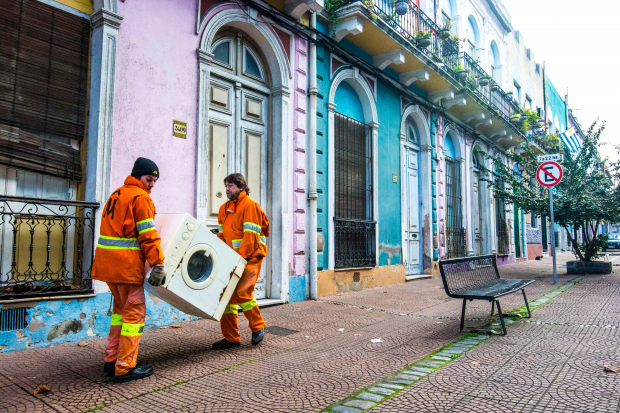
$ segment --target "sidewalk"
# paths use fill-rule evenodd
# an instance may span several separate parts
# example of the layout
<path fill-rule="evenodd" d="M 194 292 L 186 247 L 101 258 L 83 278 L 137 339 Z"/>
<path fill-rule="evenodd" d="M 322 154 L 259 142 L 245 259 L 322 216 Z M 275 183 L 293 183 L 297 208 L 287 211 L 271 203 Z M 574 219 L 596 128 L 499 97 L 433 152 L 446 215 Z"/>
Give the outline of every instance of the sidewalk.
<path fill-rule="evenodd" d="M 241 348 L 220 352 L 210 351 L 211 343 L 221 338 L 219 323 L 204 320 L 183 324 L 180 329 L 170 328 L 146 330 L 141 343 L 138 363 L 153 365 L 156 374 L 144 380 L 118 385 L 103 378 L 102 361 L 105 338 L 91 339 L 86 347 L 71 344 L 0 355 L 0 411 L 18 412 L 22 411 L 79 412 L 105 405 L 102 411 L 131 412 L 195 411 L 218 412 L 318 412 L 458 339 L 461 301 L 446 297 L 440 277 L 322 298 L 319 302 L 307 301 L 262 309 L 269 331 L 260 347 L 249 346 L 250 333 L 244 318 L 240 317 L 244 342 Z M 576 327 L 579 323 L 620 325 L 620 303 L 613 302 L 620 291 L 617 272 L 609 276 L 592 276 L 537 310 L 532 320 L 546 324 L 518 322 L 510 325 L 508 337 L 492 337 L 449 364 L 377 406 L 373 412 L 433 411 L 572 411 L 559 408 L 543 410 L 555 403 L 564 407 L 596 398 L 601 407 L 620 401 L 620 376 L 602 374 L 602 363 L 620 365 L 620 350 L 616 350 L 616 328 Z M 550 258 L 499 267 L 504 278 L 533 278 L 538 281 L 526 289 L 530 301 L 557 287 L 552 285 Z M 476 301 L 468 305 L 466 327 L 486 325 L 491 305 Z M 521 295 L 513 294 L 502 299 L 502 307 L 506 312 L 523 304 Z M 39 384 L 47 384 L 54 393 L 34 396 L 32 392 Z M 571 281 L 564 268 L 559 268 L 558 285 Z M 573 258 L 570 253 L 558 256 L 558 266 Z M 578 411 L 617 411 L 591 407 L 583 405 Z M 383 343 L 371 344 L 373 338 L 381 338 Z"/>

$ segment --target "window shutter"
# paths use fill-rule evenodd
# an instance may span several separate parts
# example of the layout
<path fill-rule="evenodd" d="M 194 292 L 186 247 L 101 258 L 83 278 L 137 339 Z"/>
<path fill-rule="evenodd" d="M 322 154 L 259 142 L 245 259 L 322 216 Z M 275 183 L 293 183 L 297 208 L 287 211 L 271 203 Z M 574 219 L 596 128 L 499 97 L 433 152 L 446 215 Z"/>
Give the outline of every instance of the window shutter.
<path fill-rule="evenodd" d="M 90 30 L 89 21 L 35 0 L 0 0 L 0 93 L 0 162 L 40 172 L 76 179 L 81 176 L 79 150 L 71 145 L 71 140 L 83 141 L 85 128 Z"/>

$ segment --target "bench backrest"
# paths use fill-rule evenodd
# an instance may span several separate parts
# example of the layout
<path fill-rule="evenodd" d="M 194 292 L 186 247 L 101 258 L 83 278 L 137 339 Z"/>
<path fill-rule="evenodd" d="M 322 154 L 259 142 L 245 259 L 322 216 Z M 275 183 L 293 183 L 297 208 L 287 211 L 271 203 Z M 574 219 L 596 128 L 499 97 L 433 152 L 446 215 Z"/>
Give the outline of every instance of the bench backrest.
<path fill-rule="evenodd" d="M 448 295 L 457 294 L 474 287 L 500 278 L 497 268 L 496 255 L 486 255 L 484 256 L 471 257 L 439 261 L 440 270 L 445 290 Z"/>

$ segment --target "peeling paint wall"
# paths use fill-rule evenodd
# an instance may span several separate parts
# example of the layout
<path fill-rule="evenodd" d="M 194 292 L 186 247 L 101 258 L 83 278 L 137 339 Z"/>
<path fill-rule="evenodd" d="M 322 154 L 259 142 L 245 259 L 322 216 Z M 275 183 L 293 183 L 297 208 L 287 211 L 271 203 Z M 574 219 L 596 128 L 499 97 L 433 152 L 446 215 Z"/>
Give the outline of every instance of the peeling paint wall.
<path fill-rule="evenodd" d="M 27 327 L 21 330 L 0 332 L 0 353 L 79 341 L 95 337 L 106 337 L 109 330 L 111 317 L 109 313 L 111 293 L 103 293 L 90 298 L 38 302 L 32 308 L 28 308 L 26 317 Z M 147 313 L 145 324 L 145 329 L 195 320 L 196 317 L 184 314 L 158 298 L 146 294 Z M 15 308 L 16 304 L 3 306 Z M 32 302 L 24 305 L 31 306 Z"/>

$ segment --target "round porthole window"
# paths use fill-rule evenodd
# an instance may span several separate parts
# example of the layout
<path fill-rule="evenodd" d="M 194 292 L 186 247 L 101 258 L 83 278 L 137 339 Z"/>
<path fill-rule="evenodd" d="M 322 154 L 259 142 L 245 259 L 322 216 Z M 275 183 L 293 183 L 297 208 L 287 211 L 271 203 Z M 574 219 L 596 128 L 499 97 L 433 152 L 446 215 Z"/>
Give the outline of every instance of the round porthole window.
<path fill-rule="evenodd" d="M 182 264 L 182 272 L 185 283 L 192 289 L 202 289 L 208 287 L 214 280 L 217 274 L 218 264 L 217 254 L 213 248 L 206 244 L 197 244 L 190 248 L 185 255 Z"/>

